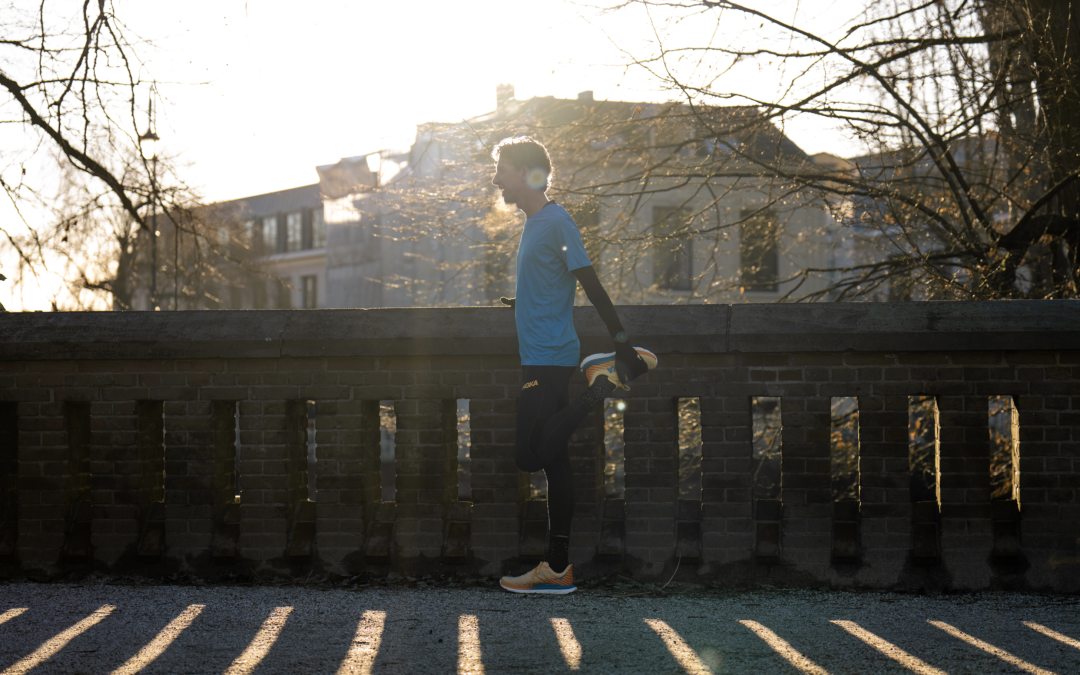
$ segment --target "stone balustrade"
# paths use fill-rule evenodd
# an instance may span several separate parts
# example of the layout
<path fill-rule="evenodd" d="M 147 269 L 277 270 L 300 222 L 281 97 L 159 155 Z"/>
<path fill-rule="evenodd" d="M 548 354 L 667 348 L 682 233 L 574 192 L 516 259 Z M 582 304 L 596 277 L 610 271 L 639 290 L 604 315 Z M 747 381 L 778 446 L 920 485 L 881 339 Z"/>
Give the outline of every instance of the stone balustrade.
<path fill-rule="evenodd" d="M 212 576 L 235 568 L 260 574 L 517 573 L 542 553 L 547 524 L 545 504 L 530 494 L 530 479 L 512 463 L 515 415 L 520 379 L 512 310 L 504 308 L 0 314 L 0 573 L 53 574 L 74 568 L 162 574 L 183 571 Z M 661 366 L 634 383 L 623 414 L 625 493 L 606 494 L 604 420 L 600 410 L 586 421 L 571 443 L 577 498 L 571 555 L 581 578 L 617 571 L 648 580 L 680 575 L 725 584 L 764 582 L 888 588 L 1026 588 L 1076 592 L 1080 584 L 1080 301 L 623 307 L 619 311 L 635 342 L 658 353 Z M 831 401 L 835 397 L 858 397 L 858 500 L 836 500 L 831 487 Z M 752 403 L 755 397 L 780 397 L 782 474 L 779 499 L 755 495 Z M 937 499 L 913 501 L 909 425 L 911 396 L 935 398 Z M 1010 396 L 1017 413 L 1013 498 L 991 500 L 989 403 L 991 396 Z M 700 499 L 680 495 L 678 405 L 696 397 L 700 411 Z M 593 309 L 576 308 L 575 320 L 586 354 L 611 347 Z M 468 399 L 470 489 L 465 500 L 459 490 L 458 402 Z M 383 460 L 380 403 L 392 406 L 397 428 L 389 475 Z M 393 477 L 393 501 L 384 501 L 386 475 Z M 312 412 L 316 462 L 308 456 Z M 577 376 L 571 394 L 580 393 L 585 381 Z"/>

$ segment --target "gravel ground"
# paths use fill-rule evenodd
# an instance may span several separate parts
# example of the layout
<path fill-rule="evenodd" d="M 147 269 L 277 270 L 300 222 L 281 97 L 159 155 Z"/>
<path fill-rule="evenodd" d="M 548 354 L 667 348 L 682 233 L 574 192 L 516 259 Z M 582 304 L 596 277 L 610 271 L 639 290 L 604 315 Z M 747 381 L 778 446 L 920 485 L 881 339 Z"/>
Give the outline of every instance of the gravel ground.
<path fill-rule="evenodd" d="M 264 586 L 122 585 L 113 583 L 45 584 L 21 582 L 0 584 L 0 668 L 3 673 L 259 673 L 547 673 L 577 670 L 584 673 L 944 673 L 1080 673 L 1080 603 L 1073 597 L 1004 593 L 928 596 L 883 593 L 770 589 L 742 591 L 679 588 L 665 597 L 619 597 L 610 589 L 583 589 L 574 595 L 553 597 L 511 595 L 494 588 L 363 586 L 356 589 Z M 1050 629 L 1058 638 L 1041 633 L 1023 622 Z M 878 641 L 880 651 L 865 641 Z"/>

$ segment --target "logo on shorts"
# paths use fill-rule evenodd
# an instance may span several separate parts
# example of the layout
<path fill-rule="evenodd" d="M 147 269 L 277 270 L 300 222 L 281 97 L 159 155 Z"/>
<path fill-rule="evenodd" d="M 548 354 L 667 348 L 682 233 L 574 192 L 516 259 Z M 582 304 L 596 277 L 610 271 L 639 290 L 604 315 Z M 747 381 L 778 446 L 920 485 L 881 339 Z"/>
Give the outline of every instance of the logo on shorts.
<path fill-rule="evenodd" d="M 522 388 L 523 390 L 526 389 L 536 386 L 538 386 L 538 380 L 533 380 L 533 381 L 526 383 Z"/>

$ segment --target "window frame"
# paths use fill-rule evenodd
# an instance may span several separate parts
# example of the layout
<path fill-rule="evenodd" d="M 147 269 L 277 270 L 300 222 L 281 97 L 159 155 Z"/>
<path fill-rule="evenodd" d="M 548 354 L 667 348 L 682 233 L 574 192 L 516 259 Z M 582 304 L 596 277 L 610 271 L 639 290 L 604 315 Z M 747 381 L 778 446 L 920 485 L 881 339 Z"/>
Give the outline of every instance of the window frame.
<path fill-rule="evenodd" d="M 287 253 L 297 252 L 303 249 L 303 215 L 301 211 L 290 212 L 285 215 L 285 233 L 284 252 Z"/>
<path fill-rule="evenodd" d="M 687 236 L 683 239 L 663 242 L 659 240 L 655 241 L 651 251 L 653 278 L 653 282 L 659 290 L 687 292 L 693 290 L 693 237 Z M 662 236 L 668 237 L 682 229 L 687 228 L 690 220 L 690 209 L 685 206 L 658 205 L 652 207 L 652 232 L 654 236 L 661 237 L 660 226 L 665 226 Z"/>
<path fill-rule="evenodd" d="M 301 277 L 301 304 L 304 309 L 313 309 L 318 308 L 318 275 L 306 275 Z"/>
<path fill-rule="evenodd" d="M 740 210 L 739 276 L 741 292 L 754 292 L 775 293 L 779 291 L 779 270 L 780 266 L 779 251 L 780 229 L 777 214 L 772 209 L 744 208 Z M 751 228 L 760 228 L 763 221 L 767 224 L 764 230 L 770 241 L 766 241 L 766 246 L 748 243 L 752 235 L 758 235 Z M 753 258 L 757 258 L 759 262 L 757 269 L 752 269 Z"/>

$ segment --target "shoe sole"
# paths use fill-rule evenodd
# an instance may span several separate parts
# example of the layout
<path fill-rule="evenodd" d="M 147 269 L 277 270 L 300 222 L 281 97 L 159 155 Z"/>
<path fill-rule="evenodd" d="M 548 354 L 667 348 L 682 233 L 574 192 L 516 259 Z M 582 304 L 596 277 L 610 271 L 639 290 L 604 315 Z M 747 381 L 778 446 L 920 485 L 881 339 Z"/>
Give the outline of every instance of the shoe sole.
<path fill-rule="evenodd" d="M 501 583 L 499 584 L 502 588 L 510 592 L 522 594 L 546 594 L 563 595 L 571 593 L 577 590 L 576 586 L 539 588 L 527 589 L 511 587 Z"/>
<path fill-rule="evenodd" d="M 618 380 L 613 366 L 616 352 L 589 355 L 580 363 L 580 369 L 585 373 L 590 387 L 598 379 L 605 376 L 619 388 L 629 389 L 629 385 L 623 385 Z M 654 353 L 646 349 L 634 347 L 638 354 L 647 366 L 647 372 L 655 368 L 658 360 Z"/>
<path fill-rule="evenodd" d="M 584 358 L 579 367 L 583 371 L 594 365 L 598 365 L 614 359 L 616 352 L 594 354 Z M 635 348 L 646 363 L 649 370 L 654 369 L 658 362 L 656 355 L 649 350 L 642 348 Z"/>

